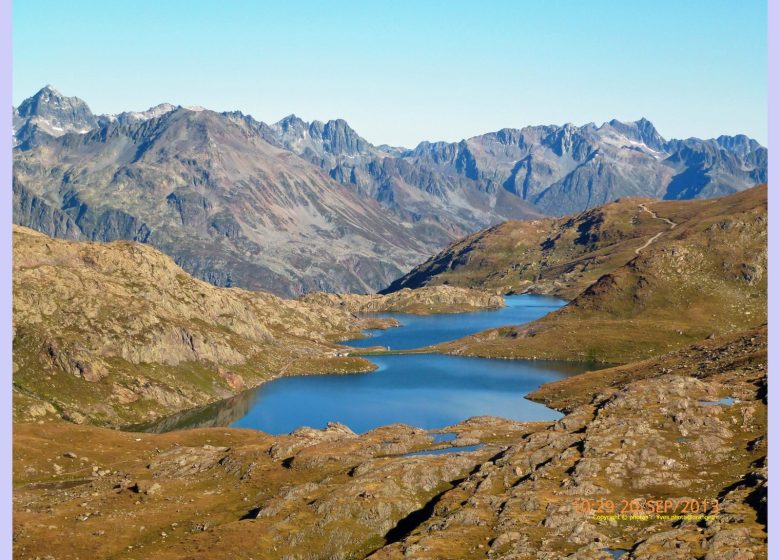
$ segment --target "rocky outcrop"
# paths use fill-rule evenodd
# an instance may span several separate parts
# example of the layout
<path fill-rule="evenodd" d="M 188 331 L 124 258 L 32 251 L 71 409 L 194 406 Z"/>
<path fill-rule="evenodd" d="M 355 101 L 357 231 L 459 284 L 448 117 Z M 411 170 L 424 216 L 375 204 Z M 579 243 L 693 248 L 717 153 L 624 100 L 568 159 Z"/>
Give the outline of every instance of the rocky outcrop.
<path fill-rule="evenodd" d="M 762 556 L 766 554 L 765 507 L 758 498 L 766 486 L 766 447 L 750 444 L 765 431 L 766 330 L 759 330 L 722 341 L 702 344 L 648 363 L 584 375 L 600 380 L 584 389 L 576 376 L 564 385 L 582 400 L 551 428 L 525 436 L 461 485 L 462 492 L 453 491 L 439 499 L 432 515 L 413 529 L 406 538 L 377 552 L 372 558 L 437 558 L 456 537 L 459 551 L 451 557 L 523 558 L 539 556 L 540 552 L 559 558 L 610 558 L 609 551 L 623 551 L 622 559 L 676 557 Z M 708 515 L 701 518 L 680 511 L 693 501 L 699 516 L 704 499 L 709 500 Z M 560 384 L 546 386 L 547 402 L 555 403 Z M 668 502 L 668 510 L 659 513 L 656 499 Z M 734 397 L 734 404 L 714 404 L 724 396 Z M 712 512 L 712 502 L 718 502 L 718 512 Z M 644 520 L 626 518 L 645 514 Z M 672 507 L 681 518 L 674 520 Z"/>
<path fill-rule="evenodd" d="M 263 542 L 263 558 L 371 558 L 375 559 L 610 558 L 764 558 L 767 553 L 766 385 L 767 381 L 766 327 L 725 338 L 707 340 L 650 361 L 592 372 L 545 386 L 532 397 L 568 412 L 554 423 L 520 423 L 489 417 L 474 418 L 446 430 L 459 434 L 454 443 L 480 441 L 478 450 L 409 456 L 410 452 L 445 448 L 424 430 L 402 425 L 385 426 L 360 435 L 335 422 L 323 430 L 303 428 L 283 437 L 225 427 L 160 434 L 125 433 L 69 424 L 18 424 L 14 441 L 14 551 L 18 556 L 115 556 L 129 553 L 158 558 L 215 558 L 254 558 Z M 49 525 L 68 532 L 69 539 L 51 542 Z"/>
<path fill-rule="evenodd" d="M 299 362 L 312 372 L 324 369 L 370 371 L 371 364 L 358 358 L 335 358 L 335 340 L 358 335 L 365 324 L 349 312 L 334 307 L 281 299 L 268 293 L 218 288 L 189 276 L 164 255 L 149 246 L 130 242 L 102 244 L 56 240 L 25 228 L 14 227 L 14 359 L 15 415 L 18 419 L 68 417 L 112 426 L 148 420 L 218 400 L 280 374 L 298 372 Z M 50 404 L 52 414 L 39 414 L 41 403 Z"/>
<path fill-rule="evenodd" d="M 24 223 L 35 230 L 54 237 L 77 240 L 83 238 L 83 234 L 79 226 L 74 221 L 68 213 L 50 205 L 44 200 L 33 194 L 18 181 L 13 183 L 13 204 L 14 220 L 20 223 Z"/>
<path fill-rule="evenodd" d="M 456 313 L 488 309 L 496 309 L 505 306 L 502 296 L 479 290 L 446 286 L 437 286 L 414 290 L 406 289 L 386 295 L 372 294 L 373 295 L 339 294 L 319 292 L 308 294 L 300 299 L 305 302 L 344 309 L 352 313 L 381 313 L 386 312 L 419 314 Z"/>

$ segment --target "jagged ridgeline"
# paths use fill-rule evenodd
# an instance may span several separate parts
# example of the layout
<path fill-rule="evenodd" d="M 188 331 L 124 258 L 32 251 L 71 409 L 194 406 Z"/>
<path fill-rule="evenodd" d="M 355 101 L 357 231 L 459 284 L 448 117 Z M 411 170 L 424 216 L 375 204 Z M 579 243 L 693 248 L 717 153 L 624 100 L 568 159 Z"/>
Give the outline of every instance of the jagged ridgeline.
<path fill-rule="evenodd" d="M 577 212 L 627 195 L 671 199 L 706 198 L 740 191 L 767 180 L 767 150 L 743 135 L 710 139 L 664 140 L 649 121 L 534 127 L 501 130 L 454 143 L 424 142 L 413 149 L 370 144 L 342 120 L 306 122 L 292 115 L 270 126 L 239 112 L 222 113 L 163 104 L 147 111 L 95 116 L 83 100 L 64 96 L 48 86 L 14 109 L 14 222 L 56 237 L 91 241 L 136 240 L 155 245 L 193 275 L 217 285 L 269 290 L 287 296 L 314 291 L 371 292 L 383 287 L 454 240 L 503 221 Z"/>

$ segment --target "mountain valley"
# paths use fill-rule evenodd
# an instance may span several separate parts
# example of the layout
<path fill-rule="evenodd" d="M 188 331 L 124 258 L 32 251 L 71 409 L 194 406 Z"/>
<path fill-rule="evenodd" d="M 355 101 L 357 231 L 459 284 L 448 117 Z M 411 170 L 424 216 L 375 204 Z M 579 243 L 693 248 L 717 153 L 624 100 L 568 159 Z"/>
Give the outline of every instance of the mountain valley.
<path fill-rule="evenodd" d="M 245 114 L 163 104 L 144 111 L 95 116 L 85 102 L 47 87 L 14 109 L 13 346 L 13 547 L 18 558 L 213 559 L 403 559 L 569 560 L 755 559 L 767 556 L 767 371 L 768 221 L 767 150 L 745 135 L 666 141 L 648 120 L 505 129 L 456 142 L 421 142 L 415 149 L 371 144 L 341 119 L 307 122 L 293 115 L 269 125 Z M 253 425 L 252 413 L 291 417 L 294 431 Z M 711 508 L 676 517 L 647 507 L 687 502 Z M 590 506 L 626 503 L 626 516 L 601 515 Z M 332 419 L 301 422 L 324 400 Z M 345 421 L 347 410 L 375 418 L 374 424 Z"/>

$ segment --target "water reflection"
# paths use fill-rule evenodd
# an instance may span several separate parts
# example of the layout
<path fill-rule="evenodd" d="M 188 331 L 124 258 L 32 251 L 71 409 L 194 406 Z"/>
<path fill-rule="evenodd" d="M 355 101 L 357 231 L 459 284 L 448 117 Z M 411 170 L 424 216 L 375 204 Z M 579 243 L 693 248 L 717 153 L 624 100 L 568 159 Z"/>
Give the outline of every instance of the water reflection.
<path fill-rule="evenodd" d="M 203 407 L 186 411 L 147 423 L 134 425 L 126 428 L 131 431 L 154 433 L 161 433 L 185 429 L 229 426 L 248 413 L 258 398 L 257 389 L 252 389 L 229 398 Z"/>

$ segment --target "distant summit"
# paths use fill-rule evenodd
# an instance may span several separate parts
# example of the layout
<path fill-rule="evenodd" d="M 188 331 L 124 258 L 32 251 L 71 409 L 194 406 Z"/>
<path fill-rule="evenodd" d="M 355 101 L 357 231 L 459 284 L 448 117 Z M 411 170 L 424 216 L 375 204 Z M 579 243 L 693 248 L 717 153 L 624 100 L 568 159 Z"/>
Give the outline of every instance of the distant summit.
<path fill-rule="evenodd" d="M 124 112 L 117 117 L 121 120 L 136 121 L 142 121 L 160 117 L 177 109 L 177 106 L 167 103 L 162 103 L 141 112 Z"/>
<path fill-rule="evenodd" d="M 51 85 L 47 85 L 31 97 L 23 101 L 15 111 L 13 120 L 15 144 L 22 143 L 30 139 L 39 131 L 55 137 L 71 132 L 85 133 L 97 126 L 97 119 L 84 101 L 77 97 L 65 97 Z"/>
<path fill-rule="evenodd" d="M 270 127 L 277 132 L 279 142 L 285 147 L 295 151 L 308 150 L 320 157 L 351 155 L 351 156 L 376 154 L 380 152 L 351 128 L 345 120 L 341 119 L 330 120 L 325 122 L 315 120 L 309 124 L 292 113 Z"/>
<path fill-rule="evenodd" d="M 665 139 L 660 135 L 653 124 L 643 117 L 637 121 L 631 122 L 622 122 L 614 119 L 603 125 L 610 127 L 627 138 L 643 144 L 654 150 L 659 151 L 663 150 L 666 143 Z"/>

